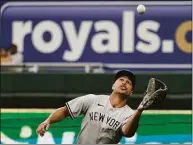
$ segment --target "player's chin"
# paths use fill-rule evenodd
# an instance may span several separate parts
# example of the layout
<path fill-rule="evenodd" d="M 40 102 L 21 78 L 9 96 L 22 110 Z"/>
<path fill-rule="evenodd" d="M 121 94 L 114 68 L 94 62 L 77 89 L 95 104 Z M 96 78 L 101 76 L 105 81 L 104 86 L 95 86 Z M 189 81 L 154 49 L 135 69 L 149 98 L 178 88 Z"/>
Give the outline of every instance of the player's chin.
<path fill-rule="evenodd" d="M 129 96 L 131 94 L 129 92 L 125 90 L 121 90 L 120 92 L 119 90 L 119 94 L 126 96 Z"/>

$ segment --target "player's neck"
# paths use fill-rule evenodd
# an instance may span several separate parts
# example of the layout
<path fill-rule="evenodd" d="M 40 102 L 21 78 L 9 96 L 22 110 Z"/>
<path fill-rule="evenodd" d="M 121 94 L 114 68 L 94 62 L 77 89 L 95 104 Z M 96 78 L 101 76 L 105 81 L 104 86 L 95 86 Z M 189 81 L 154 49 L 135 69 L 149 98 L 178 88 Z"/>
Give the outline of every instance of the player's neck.
<path fill-rule="evenodd" d="M 115 108 L 120 108 L 126 105 L 127 101 L 126 97 L 125 96 L 121 96 L 118 94 L 113 93 L 110 95 L 110 99 L 109 97 L 111 105 Z"/>

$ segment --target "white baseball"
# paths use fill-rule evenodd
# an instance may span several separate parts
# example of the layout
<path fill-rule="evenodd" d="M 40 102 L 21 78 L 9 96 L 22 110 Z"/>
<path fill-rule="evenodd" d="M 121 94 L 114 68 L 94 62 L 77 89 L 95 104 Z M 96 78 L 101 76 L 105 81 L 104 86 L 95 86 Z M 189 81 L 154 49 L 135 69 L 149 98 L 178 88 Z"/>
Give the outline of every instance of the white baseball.
<path fill-rule="evenodd" d="M 146 10 L 145 6 L 141 4 L 137 6 L 137 12 L 140 14 L 144 14 Z"/>

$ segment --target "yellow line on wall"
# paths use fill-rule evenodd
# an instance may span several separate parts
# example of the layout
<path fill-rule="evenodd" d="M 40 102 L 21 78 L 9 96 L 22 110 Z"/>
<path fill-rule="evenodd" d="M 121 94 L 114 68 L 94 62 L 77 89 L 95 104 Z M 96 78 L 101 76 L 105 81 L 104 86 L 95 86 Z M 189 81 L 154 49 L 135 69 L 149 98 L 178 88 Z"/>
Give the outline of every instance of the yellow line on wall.
<path fill-rule="evenodd" d="M 54 111 L 56 109 L 1 109 L 1 113 L 50 113 Z M 145 114 L 192 114 L 192 110 L 146 110 L 142 113 Z"/>

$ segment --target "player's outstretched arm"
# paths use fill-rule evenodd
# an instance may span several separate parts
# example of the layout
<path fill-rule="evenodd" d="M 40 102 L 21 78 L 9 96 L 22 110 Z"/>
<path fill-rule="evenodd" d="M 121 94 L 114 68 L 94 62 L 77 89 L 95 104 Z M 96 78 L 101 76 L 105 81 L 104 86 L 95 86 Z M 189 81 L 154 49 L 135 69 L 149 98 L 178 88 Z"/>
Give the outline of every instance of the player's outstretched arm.
<path fill-rule="evenodd" d="M 43 136 L 45 132 L 45 130 L 49 130 L 48 129 L 52 123 L 58 122 L 69 116 L 69 115 L 68 111 L 66 107 L 62 107 L 57 109 L 53 112 L 52 112 L 48 118 L 38 126 L 36 131 L 38 135 L 39 134 L 41 136 Z"/>
<path fill-rule="evenodd" d="M 66 107 L 62 107 L 55 110 L 55 111 L 51 113 L 51 114 L 46 120 L 51 124 L 57 122 L 58 122 L 69 116 L 69 115 L 68 111 Z"/>
<path fill-rule="evenodd" d="M 137 131 L 140 118 L 143 111 L 143 106 L 141 106 L 141 103 L 139 106 L 132 116 L 130 117 L 129 118 L 125 124 L 124 124 L 122 128 L 122 132 L 125 137 L 132 137 L 135 133 Z"/>

